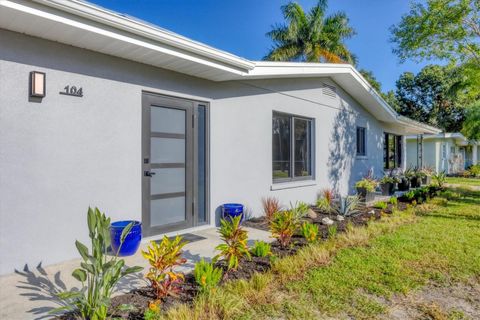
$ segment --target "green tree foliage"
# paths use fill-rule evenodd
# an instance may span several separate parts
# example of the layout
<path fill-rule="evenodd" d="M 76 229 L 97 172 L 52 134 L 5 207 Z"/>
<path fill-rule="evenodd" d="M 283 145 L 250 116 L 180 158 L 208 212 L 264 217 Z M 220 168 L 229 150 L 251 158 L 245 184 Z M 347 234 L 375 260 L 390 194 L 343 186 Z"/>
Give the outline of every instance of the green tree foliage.
<path fill-rule="evenodd" d="M 381 93 L 381 83 L 377 80 L 372 71 L 369 71 L 364 69 L 360 69 L 359 71 L 360 73 L 369 83 L 378 93 Z"/>
<path fill-rule="evenodd" d="M 326 16 L 327 0 L 320 0 L 307 14 L 298 3 L 291 2 L 281 7 L 282 12 L 286 23 L 273 25 L 271 31 L 266 35 L 273 40 L 274 44 L 272 49 L 264 59 L 276 61 L 300 61 L 317 62 L 340 63 L 348 63 L 355 64 L 356 58 L 347 48 L 344 41 L 354 35 L 355 31 L 349 24 L 349 20 L 345 13 L 339 12 Z"/>
<path fill-rule="evenodd" d="M 396 99 L 398 102 L 398 112 L 403 115 L 422 122 L 436 126 L 446 131 L 455 132 L 461 129 L 465 114 L 465 109 L 459 97 L 459 91 L 455 89 L 462 80 L 457 68 L 451 67 L 444 67 L 436 65 L 428 65 L 415 75 L 409 71 L 402 74 L 396 83 Z"/>
<path fill-rule="evenodd" d="M 465 122 L 464 121 L 462 132 L 468 139 L 480 141 L 480 101 L 478 101 L 470 107 L 467 110 Z"/>
<path fill-rule="evenodd" d="M 480 66 L 480 0 L 432 0 L 422 1 L 418 0 L 412 3 L 410 12 L 403 16 L 400 23 L 391 28 L 392 35 L 391 40 L 395 45 L 394 51 L 402 62 L 410 58 L 417 60 L 437 58 L 452 61 L 471 61 Z"/>

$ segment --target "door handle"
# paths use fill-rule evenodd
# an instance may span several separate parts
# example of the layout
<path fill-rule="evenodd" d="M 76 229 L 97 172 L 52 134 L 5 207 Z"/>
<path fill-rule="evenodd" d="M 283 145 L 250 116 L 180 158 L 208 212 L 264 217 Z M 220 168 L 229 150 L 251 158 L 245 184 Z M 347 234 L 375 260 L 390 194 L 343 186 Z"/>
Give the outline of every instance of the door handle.
<path fill-rule="evenodd" d="M 144 171 L 144 175 L 148 177 L 151 177 L 157 173 L 149 171 Z"/>

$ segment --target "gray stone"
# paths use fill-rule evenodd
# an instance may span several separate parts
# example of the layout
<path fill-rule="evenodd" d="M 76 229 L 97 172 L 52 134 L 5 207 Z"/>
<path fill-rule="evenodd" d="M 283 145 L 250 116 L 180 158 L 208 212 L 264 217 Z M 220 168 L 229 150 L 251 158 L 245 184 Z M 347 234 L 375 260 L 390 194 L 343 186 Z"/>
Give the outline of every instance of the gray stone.
<path fill-rule="evenodd" d="M 322 219 L 322 224 L 326 225 L 330 225 L 334 224 L 334 221 L 331 219 L 327 217 L 326 217 Z"/>
<path fill-rule="evenodd" d="M 313 210 L 310 208 L 309 208 L 307 213 L 307 217 L 309 217 L 311 219 L 316 219 L 317 217 L 317 213 Z"/>
<path fill-rule="evenodd" d="M 341 215 L 337 215 L 336 217 L 337 221 L 343 221 L 346 219 Z"/>

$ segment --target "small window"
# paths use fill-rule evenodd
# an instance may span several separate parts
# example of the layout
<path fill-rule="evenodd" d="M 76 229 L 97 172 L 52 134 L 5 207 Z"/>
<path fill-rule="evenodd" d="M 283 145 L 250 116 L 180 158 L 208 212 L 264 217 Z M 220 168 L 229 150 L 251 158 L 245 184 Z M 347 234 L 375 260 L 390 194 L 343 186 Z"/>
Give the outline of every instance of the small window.
<path fill-rule="evenodd" d="M 356 142 L 357 156 L 366 156 L 366 128 L 362 127 L 357 127 L 356 134 Z"/>
<path fill-rule="evenodd" d="M 281 182 L 293 180 L 300 180 L 311 179 L 313 170 L 312 165 L 312 142 L 313 120 L 310 119 L 282 113 L 274 112 L 272 126 L 272 173 L 274 182 Z"/>

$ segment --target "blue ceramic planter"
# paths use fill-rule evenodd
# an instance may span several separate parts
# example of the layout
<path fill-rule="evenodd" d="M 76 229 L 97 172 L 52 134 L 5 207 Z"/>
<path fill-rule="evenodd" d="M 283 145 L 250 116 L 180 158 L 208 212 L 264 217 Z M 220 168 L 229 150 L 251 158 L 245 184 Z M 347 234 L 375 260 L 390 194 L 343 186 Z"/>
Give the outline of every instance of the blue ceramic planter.
<path fill-rule="evenodd" d="M 114 254 L 118 254 L 118 256 L 130 256 L 135 254 L 139 247 L 142 237 L 142 233 L 141 222 L 129 220 L 123 221 L 118 221 L 111 223 L 110 231 L 111 239 L 111 247 Z M 132 222 L 134 222 L 134 224 L 128 235 L 127 235 L 123 244 L 120 248 L 121 234 L 125 227 Z M 118 253 L 119 248 L 121 249 Z"/>
<path fill-rule="evenodd" d="M 243 221 L 244 217 L 243 213 L 244 207 L 242 204 L 234 203 L 228 203 L 222 205 L 222 218 L 225 219 L 230 219 L 234 217 L 241 216 L 241 221 Z"/>

